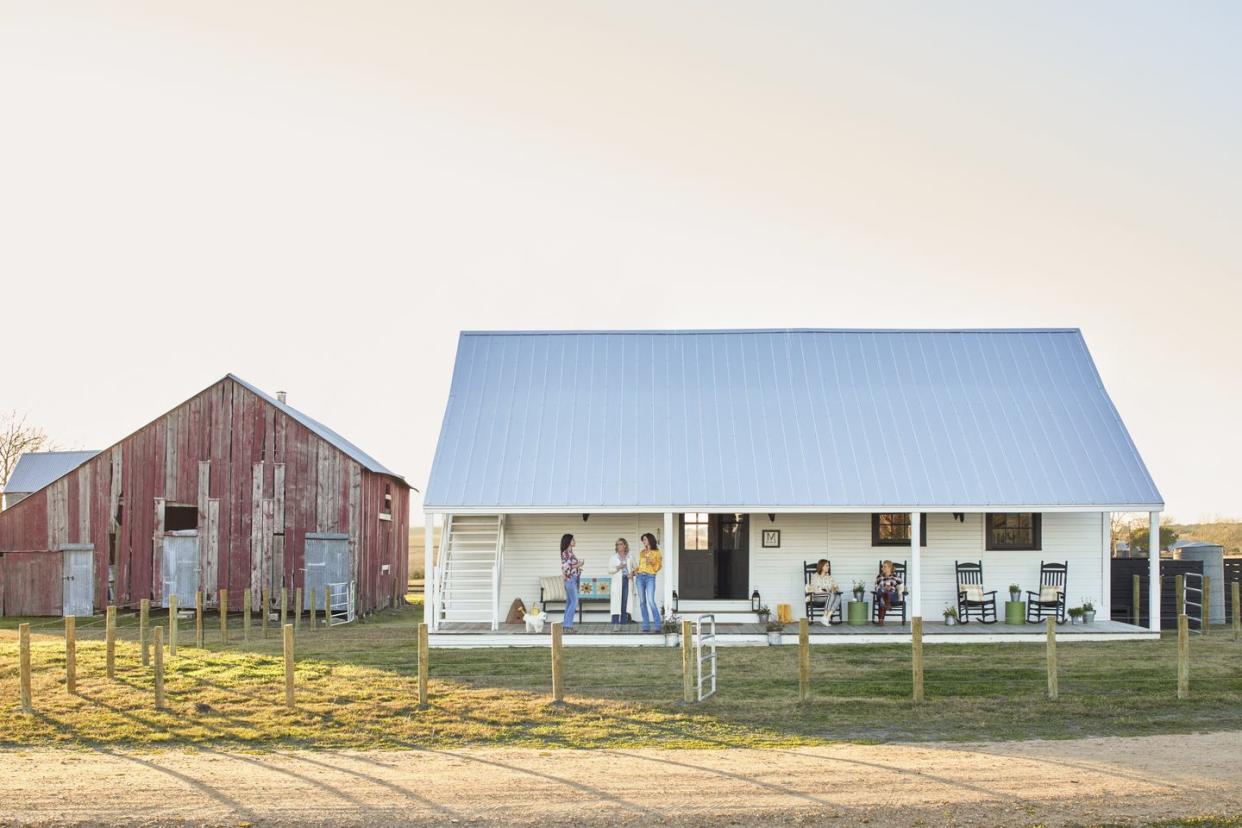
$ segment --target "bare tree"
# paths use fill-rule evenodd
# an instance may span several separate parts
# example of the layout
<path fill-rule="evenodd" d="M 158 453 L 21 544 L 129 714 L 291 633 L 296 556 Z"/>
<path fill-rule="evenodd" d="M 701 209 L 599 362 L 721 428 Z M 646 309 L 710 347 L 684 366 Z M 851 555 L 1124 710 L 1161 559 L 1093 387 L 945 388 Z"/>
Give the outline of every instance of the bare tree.
<path fill-rule="evenodd" d="M 19 458 L 23 453 L 44 450 L 54 449 L 55 445 L 43 429 L 28 423 L 25 414 L 19 414 L 14 409 L 6 413 L 0 413 L 0 487 L 5 486 Z"/>

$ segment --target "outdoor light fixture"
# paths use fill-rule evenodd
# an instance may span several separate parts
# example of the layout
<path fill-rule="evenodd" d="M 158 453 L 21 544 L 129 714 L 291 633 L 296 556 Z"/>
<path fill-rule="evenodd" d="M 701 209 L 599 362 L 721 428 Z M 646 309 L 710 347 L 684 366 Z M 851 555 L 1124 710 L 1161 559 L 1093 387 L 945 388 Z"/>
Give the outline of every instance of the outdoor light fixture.
<path fill-rule="evenodd" d="M 677 591 L 673 589 L 672 596 L 672 610 L 675 614 L 678 610 L 678 605 L 679 599 Z"/>
<path fill-rule="evenodd" d="M 768 513 L 769 520 L 774 523 L 776 518 L 776 514 L 774 513 Z"/>
<path fill-rule="evenodd" d="M 757 613 L 760 609 L 762 605 L 759 591 L 757 589 L 753 591 L 751 598 L 751 605 L 752 611 Z"/>
<path fill-rule="evenodd" d="M 583 512 L 582 517 L 584 523 L 588 521 L 589 517 L 589 513 L 584 513 Z"/>
<path fill-rule="evenodd" d="M 952 513 L 953 518 L 959 522 L 964 523 L 964 513 Z"/>

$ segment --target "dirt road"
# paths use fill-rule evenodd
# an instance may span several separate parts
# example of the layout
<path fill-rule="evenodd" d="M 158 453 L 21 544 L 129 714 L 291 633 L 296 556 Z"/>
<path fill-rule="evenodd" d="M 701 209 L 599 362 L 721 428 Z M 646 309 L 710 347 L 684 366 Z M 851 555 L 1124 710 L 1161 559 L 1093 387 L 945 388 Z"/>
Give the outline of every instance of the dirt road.
<path fill-rule="evenodd" d="M 952 825 L 1089 825 L 1101 822 L 1139 823 L 1176 816 L 1242 814 L 1242 734 L 1222 734 L 990 744 L 845 745 L 806 749 L 669 751 L 651 750 L 590 751 L 494 749 L 390 752 L 307 752 L 228 754 L 201 750 L 154 753 L 29 750 L 0 752 L 0 823 L 24 825 L 76 824 L 149 825 L 172 821 L 209 825 L 443 825 L 448 824 L 605 825 L 789 824 Z"/>

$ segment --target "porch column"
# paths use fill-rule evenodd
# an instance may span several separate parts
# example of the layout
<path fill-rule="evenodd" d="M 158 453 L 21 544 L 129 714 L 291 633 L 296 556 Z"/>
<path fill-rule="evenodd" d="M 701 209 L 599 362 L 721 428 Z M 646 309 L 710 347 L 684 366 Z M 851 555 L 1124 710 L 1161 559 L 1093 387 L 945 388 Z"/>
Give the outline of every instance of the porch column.
<path fill-rule="evenodd" d="M 921 543 L 921 514 L 915 511 L 910 516 L 911 557 L 907 588 L 908 592 L 907 598 L 911 617 L 921 618 L 921 559 L 920 555 Z"/>
<path fill-rule="evenodd" d="M 425 523 L 424 554 L 425 559 L 424 576 L 424 607 L 425 621 L 433 632 L 438 626 L 437 614 L 435 610 L 436 602 L 436 580 L 434 570 L 434 514 L 425 512 Z"/>
<path fill-rule="evenodd" d="M 1160 547 L 1159 520 L 1160 512 L 1153 511 L 1149 513 L 1149 593 L 1148 597 L 1149 607 L 1149 630 L 1159 632 L 1161 628 L 1160 607 Z"/>
<path fill-rule="evenodd" d="M 663 536 L 662 540 L 663 552 L 662 556 L 664 576 L 663 603 L 667 613 L 672 611 L 672 595 L 677 586 L 677 551 L 674 533 L 675 529 L 674 516 L 670 511 L 663 514 Z"/>

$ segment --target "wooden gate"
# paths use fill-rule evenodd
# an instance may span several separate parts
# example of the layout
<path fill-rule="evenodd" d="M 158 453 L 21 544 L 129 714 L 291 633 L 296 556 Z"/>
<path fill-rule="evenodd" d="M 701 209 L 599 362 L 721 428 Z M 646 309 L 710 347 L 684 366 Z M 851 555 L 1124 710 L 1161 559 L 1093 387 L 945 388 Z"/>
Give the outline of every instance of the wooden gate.
<path fill-rule="evenodd" d="M 305 560 L 303 602 L 303 608 L 308 609 L 310 605 L 311 595 L 315 595 L 317 605 L 322 605 L 323 587 L 336 584 L 347 583 L 351 580 L 349 572 L 348 535 L 333 533 L 307 533 L 305 544 Z"/>
<path fill-rule="evenodd" d="M 166 533 L 163 538 L 163 584 L 162 607 L 168 607 L 170 595 L 176 594 L 179 608 L 192 608 L 195 604 L 199 581 L 198 542 L 198 530 L 180 530 Z"/>
<path fill-rule="evenodd" d="M 93 545 L 89 544 L 61 545 L 61 553 L 63 558 L 62 571 L 63 594 L 62 601 L 62 615 L 67 616 L 91 616 L 93 612 L 94 581 L 93 574 Z"/>
<path fill-rule="evenodd" d="M 1149 562 L 1147 558 L 1113 558 L 1111 563 L 1110 595 L 1111 593 L 1110 619 L 1147 627 L 1149 623 L 1150 604 L 1148 600 Z M 1190 561 L 1163 559 L 1159 562 L 1161 628 L 1174 630 L 1177 626 L 1177 612 L 1175 594 L 1175 576 L 1190 573 L 1202 573 L 1203 565 L 1201 561 Z M 1136 573 L 1139 577 L 1140 601 L 1140 617 L 1136 621 L 1133 617 L 1133 577 Z"/>

